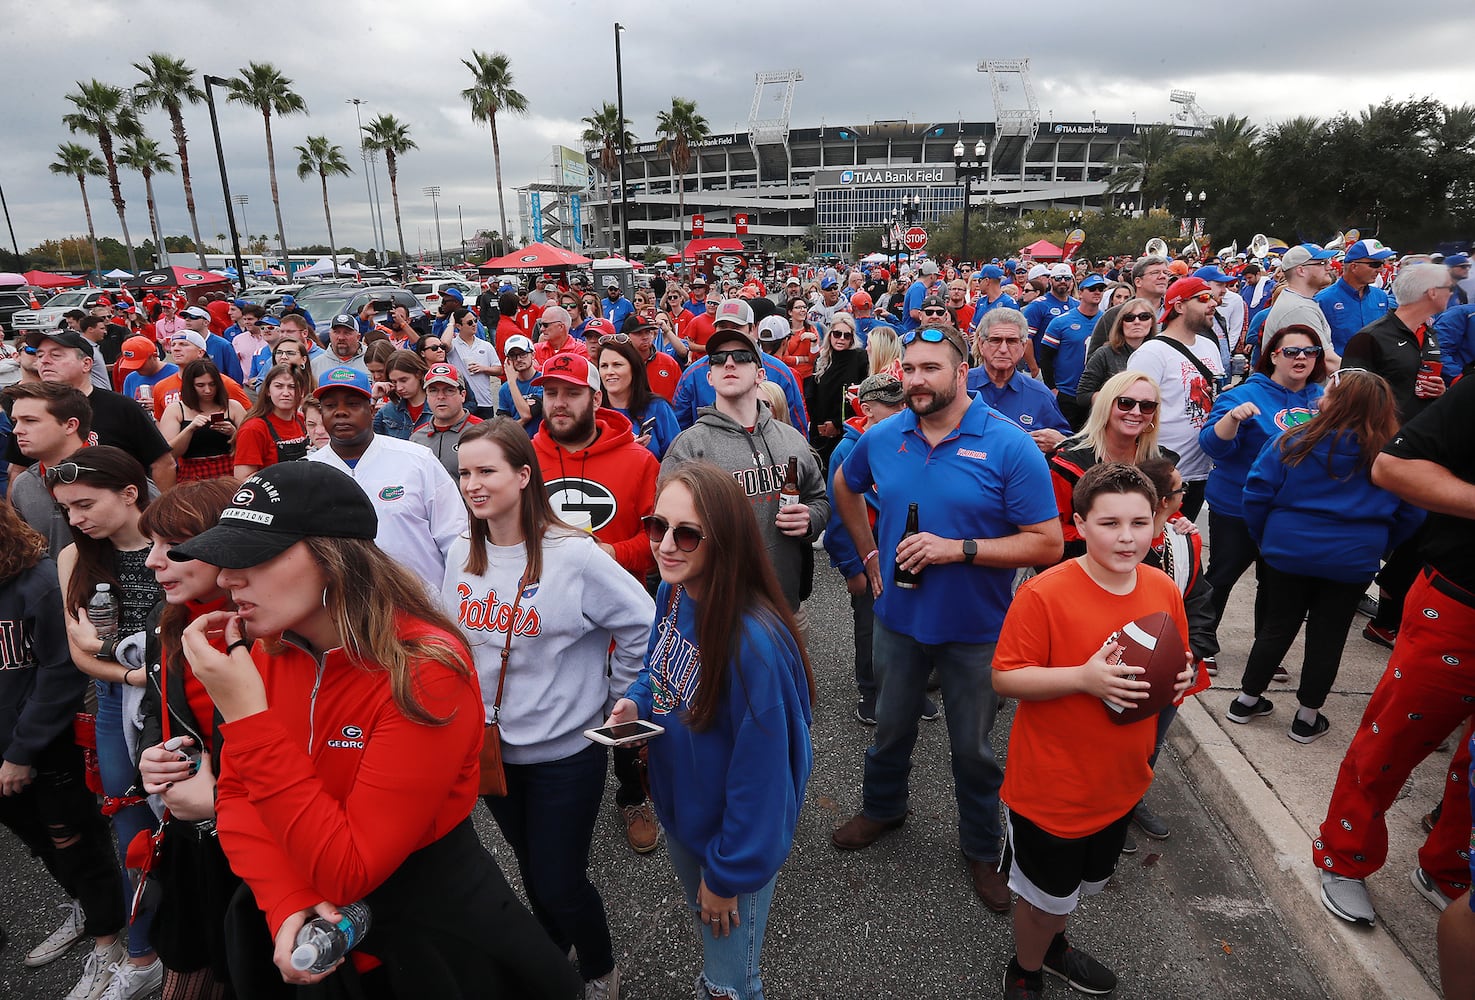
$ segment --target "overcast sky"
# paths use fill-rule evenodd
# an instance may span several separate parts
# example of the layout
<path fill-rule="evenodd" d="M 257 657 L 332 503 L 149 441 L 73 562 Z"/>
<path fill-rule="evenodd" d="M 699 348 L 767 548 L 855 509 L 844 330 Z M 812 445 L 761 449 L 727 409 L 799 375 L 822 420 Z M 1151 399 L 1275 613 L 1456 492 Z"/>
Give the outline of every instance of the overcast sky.
<path fill-rule="evenodd" d="M 1169 89 L 1191 89 L 1208 115 L 1245 114 L 1261 125 L 1299 114 L 1327 116 L 1384 99 L 1431 95 L 1451 103 L 1470 99 L 1469 42 L 1475 35 L 1475 15 L 1461 5 L 1401 21 L 1397 8 L 1365 2 L 1221 8 L 1212 21 L 1187 14 L 1148 28 L 1129 4 L 1064 5 L 1006 15 L 949 17 L 971 5 L 936 8 L 920 23 L 893 12 L 913 7 L 850 0 L 821 21 L 818 7 L 763 0 L 724 5 L 670 4 L 624 0 L 481 0 L 477 2 L 215 3 L 4 0 L 5 110 L 0 179 L 22 250 L 45 238 L 86 232 L 76 182 L 47 172 L 58 144 L 72 139 L 62 122 L 75 81 L 93 78 L 127 87 L 139 80 L 131 64 L 158 50 L 183 58 L 200 73 L 231 77 L 249 60 L 273 62 L 306 101 L 310 115 L 273 120 L 278 176 L 289 243 L 326 243 L 318 180 L 298 181 L 293 146 L 318 133 L 343 146 L 356 174 L 328 182 L 339 245 L 373 245 L 351 97 L 363 99 L 365 118 L 387 111 L 410 123 L 419 148 L 402 158 L 399 182 L 407 250 L 435 246 L 432 206 L 420 189 L 438 184 L 445 243 L 458 240 L 457 206 L 467 233 L 498 226 L 489 130 L 473 123 L 459 92 L 472 81 L 461 61 L 474 50 L 506 52 L 530 113 L 498 121 L 510 228 L 516 233 L 514 186 L 549 177 L 553 144 L 579 145 L 580 119 L 615 94 L 613 22 L 624 23 L 625 106 L 637 140 L 653 139 L 656 114 L 676 95 L 695 100 L 715 132 L 745 129 L 756 71 L 800 69 L 791 122 L 798 127 L 892 119 L 920 121 L 993 120 L 989 79 L 974 68 L 984 58 L 1030 58 L 1041 115 L 1063 120 L 1160 121 L 1170 117 Z M 233 193 L 249 195 L 245 221 L 253 233 L 274 232 L 261 115 L 220 101 L 221 128 Z M 207 112 L 203 105 L 185 111 L 201 232 L 208 243 L 226 226 Z M 154 179 L 165 234 L 190 231 L 178 175 Z M 141 177 L 122 171 L 130 231 L 139 243 L 149 230 Z M 98 235 L 121 236 L 103 178 L 88 183 Z M 150 134 L 173 153 L 167 117 L 154 111 L 144 121 Z M 379 181 L 390 244 L 394 241 L 387 177 L 381 162 Z"/>

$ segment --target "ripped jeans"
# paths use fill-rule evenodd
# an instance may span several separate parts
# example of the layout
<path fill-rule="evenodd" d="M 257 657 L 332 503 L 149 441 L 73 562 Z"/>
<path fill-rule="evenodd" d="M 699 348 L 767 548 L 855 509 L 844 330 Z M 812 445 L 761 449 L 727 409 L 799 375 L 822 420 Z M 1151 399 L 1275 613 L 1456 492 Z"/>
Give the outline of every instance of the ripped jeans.
<path fill-rule="evenodd" d="M 695 996 L 700 1000 L 716 997 L 728 1000 L 760 1000 L 764 997 L 759 967 L 759 960 L 777 875 L 756 892 L 739 894 L 736 900 L 740 923 L 725 937 L 715 936 L 709 927 L 701 922 L 698 892 L 702 879 L 702 860 L 689 852 L 673 837 L 667 835 L 667 851 L 699 930 L 703 949 L 703 968 L 695 983 Z"/>

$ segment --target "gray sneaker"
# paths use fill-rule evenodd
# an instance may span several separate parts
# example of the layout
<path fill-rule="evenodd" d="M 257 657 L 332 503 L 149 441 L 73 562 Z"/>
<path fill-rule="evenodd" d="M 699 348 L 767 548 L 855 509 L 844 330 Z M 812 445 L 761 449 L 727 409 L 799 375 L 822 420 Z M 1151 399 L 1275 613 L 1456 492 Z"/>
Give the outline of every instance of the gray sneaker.
<path fill-rule="evenodd" d="M 618 965 L 604 976 L 585 983 L 585 1000 L 618 1000 L 619 994 L 620 977 Z"/>
<path fill-rule="evenodd" d="M 59 907 L 65 912 L 64 920 L 50 935 L 27 954 L 24 959 L 24 965 L 32 968 L 43 966 L 62 956 L 83 936 L 84 916 L 79 901 L 74 900 Z"/>
<path fill-rule="evenodd" d="M 1321 875 L 1321 897 L 1326 908 L 1339 918 L 1352 923 L 1371 927 L 1375 924 L 1376 915 L 1364 880 L 1346 877 L 1323 871 Z"/>
<path fill-rule="evenodd" d="M 1410 880 L 1416 890 L 1440 911 L 1444 911 L 1452 901 L 1439 887 L 1421 867 L 1417 867 L 1411 872 Z"/>

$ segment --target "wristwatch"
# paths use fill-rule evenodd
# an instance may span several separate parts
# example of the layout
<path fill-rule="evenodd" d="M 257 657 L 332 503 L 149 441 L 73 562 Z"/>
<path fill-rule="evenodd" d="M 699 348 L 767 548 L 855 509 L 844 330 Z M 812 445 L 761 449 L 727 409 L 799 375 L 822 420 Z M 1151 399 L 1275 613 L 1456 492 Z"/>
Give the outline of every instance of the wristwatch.
<path fill-rule="evenodd" d="M 105 661 L 114 661 L 116 657 L 116 652 L 117 642 L 116 638 L 109 637 L 101 640 L 101 646 L 98 651 L 94 654 L 97 659 Z"/>
<path fill-rule="evenodd" d="M 966 564 L 973 564 L 978 552 L 978 548 L 977 541 L 972 538 L 967 538 L 962 541 L 963 561 Z"/>

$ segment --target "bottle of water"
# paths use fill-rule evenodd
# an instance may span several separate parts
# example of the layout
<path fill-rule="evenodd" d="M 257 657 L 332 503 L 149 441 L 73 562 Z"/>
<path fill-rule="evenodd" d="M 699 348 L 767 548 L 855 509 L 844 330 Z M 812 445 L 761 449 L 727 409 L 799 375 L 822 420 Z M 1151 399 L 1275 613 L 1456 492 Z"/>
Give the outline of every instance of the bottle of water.
<path fill-rule="evenodd" d="M 86 614 L 101 639 L 115 638 L 119 629 L 120 604 L 109 583 L 98 583 L 94 593 L 87 603 Z"/>
<path fill-rule="evenodd" d="M 291 962 L 294 969 L 315 974 L 327 971 L 350 950 L 359 944 L 370 928 L 371 916 L 369 908 L 364 901 L 338 907 L 341 918 L 336 924 L 317 916 L 306 923 L 297 935 Z"/>

